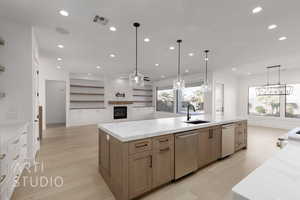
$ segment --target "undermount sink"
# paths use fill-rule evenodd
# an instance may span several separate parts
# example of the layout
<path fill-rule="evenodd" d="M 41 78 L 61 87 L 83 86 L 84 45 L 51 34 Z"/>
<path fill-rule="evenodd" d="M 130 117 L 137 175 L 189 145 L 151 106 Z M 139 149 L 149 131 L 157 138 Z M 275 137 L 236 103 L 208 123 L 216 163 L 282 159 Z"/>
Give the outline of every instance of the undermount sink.
<path fill-rule="evenodd" d="M 184 123 L 194 124 L 198 124 L 209 123 L 210 121 L 199 120 L 196 120 L 192 121 L 187 121 Z"/>

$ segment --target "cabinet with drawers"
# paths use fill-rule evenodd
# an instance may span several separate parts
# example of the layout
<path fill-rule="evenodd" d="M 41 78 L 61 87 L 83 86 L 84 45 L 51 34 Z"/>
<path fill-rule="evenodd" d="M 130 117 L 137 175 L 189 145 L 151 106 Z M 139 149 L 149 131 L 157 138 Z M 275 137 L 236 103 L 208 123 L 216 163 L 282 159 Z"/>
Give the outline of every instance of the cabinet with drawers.
<path fill-rule="evenodd" d="M 0 127 L 0 192 L 1 190 L 0 197 L 1 200 L 9 200 L 12 195 L 19 178 L 24 168 L 25 161 L 27 152 L 27 123 L 11 123 Z"/>

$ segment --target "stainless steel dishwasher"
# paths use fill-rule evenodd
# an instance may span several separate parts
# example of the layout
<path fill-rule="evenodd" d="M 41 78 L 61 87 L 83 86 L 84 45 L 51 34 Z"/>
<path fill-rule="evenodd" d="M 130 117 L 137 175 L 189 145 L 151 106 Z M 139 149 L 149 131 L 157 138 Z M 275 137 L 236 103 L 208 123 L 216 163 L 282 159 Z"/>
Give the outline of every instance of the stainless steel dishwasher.
<path fill-rule="evenodd" d="M 199 131 L 195 130 L 196 131 L 189 131 L 178 134 L 175 135 L 175 179 L 177 179 L 197 170 L 198 166 L 198 158 L 197 154 L 198 150 L 198 139 Z"/>

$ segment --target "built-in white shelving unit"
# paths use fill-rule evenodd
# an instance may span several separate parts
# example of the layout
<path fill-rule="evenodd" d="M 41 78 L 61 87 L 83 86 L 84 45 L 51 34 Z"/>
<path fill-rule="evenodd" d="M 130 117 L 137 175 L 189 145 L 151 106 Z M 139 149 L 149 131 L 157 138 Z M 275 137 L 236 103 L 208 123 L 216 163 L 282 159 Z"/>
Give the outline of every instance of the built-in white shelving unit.
<path fill-rule="evenodd" d="M 70 109 L 104 109 L 104 82 L 99 80 L 77 79 L 70 79 Z"/>
<path fill-rule="evenodd" d="M 152 85 L 146 85 L 143 87 L 137 87 L 133 88 L 133 107 L 138 108 L 153 107 L 153 96 Z"/>

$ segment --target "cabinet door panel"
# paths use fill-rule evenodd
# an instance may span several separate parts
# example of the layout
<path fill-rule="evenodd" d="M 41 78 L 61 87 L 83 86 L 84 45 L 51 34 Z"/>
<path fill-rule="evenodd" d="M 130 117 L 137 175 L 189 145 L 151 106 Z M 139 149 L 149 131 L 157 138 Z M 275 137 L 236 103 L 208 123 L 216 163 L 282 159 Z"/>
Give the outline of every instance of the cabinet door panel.
<path fill-rule="evenodd" d="M 152 154 L 149 150 L 149 152 L 145 152 L 136 154 L 130 157 L 129 160 L 129 197 L 132 198 L 136 197 L 146 192 L 151 190 L 152 186 Z"/>
<path fill-rule="evenodd" d="M 220 157 L 221 159 L 221 137 L 222 131 L 221 127 L 217 127 L 219 128 L 215 128 L 211 131 L 213 131 L 213 135 L 211 150 L 211 162 L 218 160 Z"/>
<path fill-rule="evenodd" d="M 108 172 L 109 170 L 109 135 L 108 135 L 103 132 L 101 132 L 100 135 L 100 163 L 102 168 Z"/>
<path fill-rule="evenodd" d="M 202 129 L 204 130 L 200 130 L 199 138 L 199 142 L 198 163 L 198 167 L 200 168 L 206 165 L 210 162 L 211 148 L 211 142 L 209 129 Z"/>

